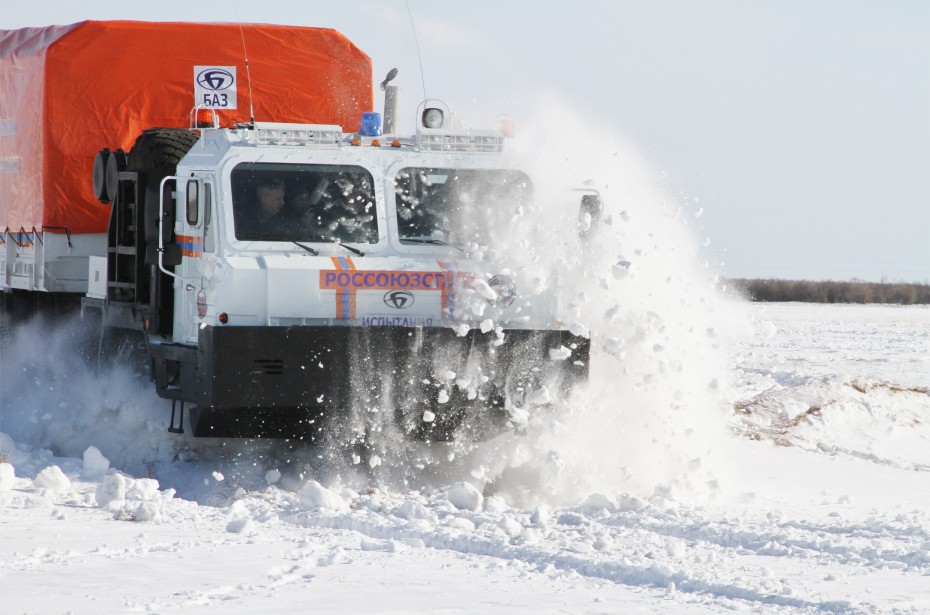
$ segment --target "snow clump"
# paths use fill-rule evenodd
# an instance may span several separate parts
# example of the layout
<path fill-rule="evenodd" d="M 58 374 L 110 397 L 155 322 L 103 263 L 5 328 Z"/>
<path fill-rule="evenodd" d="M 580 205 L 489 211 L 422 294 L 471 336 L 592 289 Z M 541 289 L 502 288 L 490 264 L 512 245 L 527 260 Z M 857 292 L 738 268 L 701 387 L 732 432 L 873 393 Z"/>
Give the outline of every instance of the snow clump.
<path fill-rule="evenodd" d="M 121 505 L 126 498 L 127 480 L 123 475 L 117 473 L 110 475 L 103 479 L 97 487 L 95 495 L 98 506 L 105 509 L 111 509 L 111 505 Z"/>
<path fill-rule="evenodd" d="M 8 463 L 0 463 L 0 492 L 8 491 L 12 488 L 15 481 L 15 472 L 13 466 Z"/>
<path fill-rule="evenodd" d="M 104 475 L 109 470 L 110 464 L 109 460 L 101 453 L 99 449 L 94 446 L 89 446 L 83 454 L 83 469 L 85 476 L 92 477 L 96 477 Z"/>
<path fill-rule="evenodd" d="M 481 508 L 483 497 L 481 493 L 476 487 L 469 483 L 465 482 L 460 482 L 450 486 L 447 495 L 448 500 L 458 509 L 476 511 Z"/>
<path fill-rule="evenodd" d="M 350 508 L 344 499 L 334 492 L 327 489 L 314 480 L 310 480 L 299 490 L 297 494 L 303 504 L 312 509 L 319 509 L 335 511 L 344 511 Z"/>
<path fill-rule="evenodd" d="M 35 487 L 47 489 L 54 492 L 61 492 L 70 488 L 71 482 L 61 469 L 56 465 L 52 465 L 41 471 L 36 477 L 34 481 Z"/>

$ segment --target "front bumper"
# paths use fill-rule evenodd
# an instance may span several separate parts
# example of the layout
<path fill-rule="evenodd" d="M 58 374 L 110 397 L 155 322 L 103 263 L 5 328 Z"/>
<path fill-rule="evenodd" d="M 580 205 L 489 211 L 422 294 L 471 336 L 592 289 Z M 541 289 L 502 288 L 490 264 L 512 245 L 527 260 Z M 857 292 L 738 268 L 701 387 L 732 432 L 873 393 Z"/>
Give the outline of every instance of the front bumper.
<path fill-rule="evenodd" d="M 473 329 L 461 338 L 450 328 L 407 327 L 205 327 L 201 329 L 197 348 L 170 344 L 152 344 L 153 374 L 159 396 L 194 404 L 202 411 L 275 411 L 300 410 L 337 414 L 356 409 L 390 410 L 407 417 L 421 417 L 426 408 L 440 418 L 469 411 L 505 416 L 505 407 L 522 404 L 526 396 L 544 385 L 552 397 L 565 396 L 574 384 L 588 376 L 589 341 L 564 331 L 506 330 L 502 341 L 493 331 L 485 334 Z M 572 350 L 568 359 L 551 360 L 549 350 L 564 347 Z M 406 426 L 408 430 L 417 430 L 416 419 Z"/>

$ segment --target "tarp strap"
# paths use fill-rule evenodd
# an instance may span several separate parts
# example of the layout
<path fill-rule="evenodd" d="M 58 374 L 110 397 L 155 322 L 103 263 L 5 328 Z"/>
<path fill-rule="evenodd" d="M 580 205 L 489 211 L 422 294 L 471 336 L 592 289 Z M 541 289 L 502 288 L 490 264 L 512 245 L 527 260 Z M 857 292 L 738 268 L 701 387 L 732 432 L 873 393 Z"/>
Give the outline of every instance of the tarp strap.
<path fill-rule="evenodd" d="M 56 230 L 62 230 L 66 233 L 67 242 L 69 250 L 74 249 L 71 240 L 71 231 L 70 227 L 66 226 L 43 226 L 43 231 L 47 229 Z M 34 232 L 35 230 L 34 226 L 33 228 Z"/>

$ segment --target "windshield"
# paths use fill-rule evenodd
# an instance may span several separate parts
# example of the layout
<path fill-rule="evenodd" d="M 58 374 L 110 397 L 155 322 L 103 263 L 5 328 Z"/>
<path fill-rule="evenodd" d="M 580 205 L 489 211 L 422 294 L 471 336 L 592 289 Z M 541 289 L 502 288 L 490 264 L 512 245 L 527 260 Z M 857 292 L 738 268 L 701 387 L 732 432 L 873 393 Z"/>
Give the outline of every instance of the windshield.
<path fill-rule="evenodd" d="M 521 171 L 507 170 L 417 168 L 403 168 L 395 178 L 396 206 L 399 232 L 401 241 L 407 240 L 412 243 L 427 240 L 459 244 L 473 242 L 484 245 L 492 245 L 506 237 L 508 224 L 519 211 L 529 203 L 532 190 L 530 179 Z"/>
<path fill-rule="evenodd" d="M 269 163 L 241 163 L 234 168 L 231 174 L 235 231 L 236 238 L 246 240 L 375 243 L 379 240 L 372 175 L 362 167 L 351 166 Z"/>

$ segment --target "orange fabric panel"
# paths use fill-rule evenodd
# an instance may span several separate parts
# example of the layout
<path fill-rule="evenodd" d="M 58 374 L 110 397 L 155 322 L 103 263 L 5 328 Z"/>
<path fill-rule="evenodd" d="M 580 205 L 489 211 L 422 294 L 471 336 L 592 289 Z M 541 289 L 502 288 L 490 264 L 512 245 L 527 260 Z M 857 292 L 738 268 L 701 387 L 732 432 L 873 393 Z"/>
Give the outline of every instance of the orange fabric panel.
<path fill-rule="evenodd" d="M 54 26 L 46 28 L 27 28 L 9 31 L 0 31 L 0 233 L 9 227 L 13 231 L 43 227 L 42 205 L 44 149 L 37 146 L 44 140 L 45 126 L 42 102 L 44 96 L 46 49 L 75 26 Z"/>
<path fill-rule="evenodd" d="M 109 208 L 93 199 L 91 178 L 94 154 L 104 147 L 129 151 L 140 131 L 153 126 L 187 128 L 194 101 L 194 66 L 234 66 L 237 79 L 237 109 L 219 112 L 221 125 L 249 120 L 249 82 L 243 50 L 243 38 L 248 57 L 256 121 L 338 124 L 346 131 L 357 131 L 363 111 L 372 110 L 373 96 L 370 59 L 342 35 L 331 29 L 262 25 L 87 21 L 74 25 L 32 49 L 34 58 L 27 72 L 44 69 L 44 81 L 37 100 L 35 88 L 23 91 L 14 85 L 13 97 L 21 101 L 15 115 L 18 126 L 39 122 L 39 129 L 17 134 L 15 141 L 20 154 L 35 155 L 41 174 L 41 197 L 23 200 L 31 191 L 21 189 L 10 194 L 0 185 L 0 227 L 68 227 L 75 233 L 106 232 Z M 0 49 L 0 61 L 6 70 L 7 61 Z M 54 32 L 54 27 L 33 30 Z"/>

